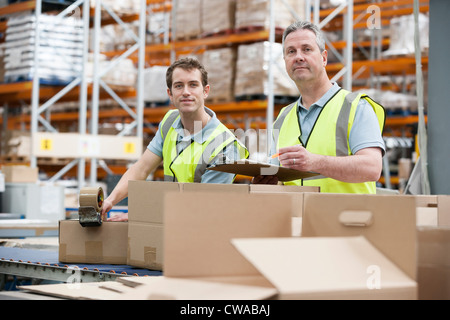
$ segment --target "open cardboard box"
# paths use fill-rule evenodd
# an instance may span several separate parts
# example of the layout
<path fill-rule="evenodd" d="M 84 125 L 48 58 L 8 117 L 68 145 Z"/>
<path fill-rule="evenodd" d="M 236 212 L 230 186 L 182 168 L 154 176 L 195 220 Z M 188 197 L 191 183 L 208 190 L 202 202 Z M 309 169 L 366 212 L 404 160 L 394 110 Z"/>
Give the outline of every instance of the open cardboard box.
<path fill-rule="evenodd" d="M 220 192 L 198 192 L 194 201 L 189 193 L 166 193 L 164 208 L 164 261 L 165 267 L 164 276 L 148 279 L 123 278 L 122 283 L 128 282 L 127 289 L 122 291 L 114 284 L 118 300 L 133 297 L 140 299 L 278 299 L 417 299 L 416 264 L 416 203 L 414 197 L 400 196 L 317 194 L 309 193 L 304 195 L 303 229 L 301 237 L 291 237 L 291 202 L 287 200 L 288 195 L 230 194 L 225 197 Z M 80 291 L 73 290 L 70 294 L 80 297 Z M 108 283 L 102 283 L 103 290 L 108 290 Z M 130 289 L 130 282 L 139 283 Z M 41 284 L 37 290 L 46 291 Z"/>
<path fill-rule="evenodd" d="M 173 281 L 177 278 L 204 281 L 217 281 L 218 276 L 225 283 L 244 283 L 242 279 L 253 279 L 252 285 L 260 284 L 262 290 L 267 290 L 267 282 L 276 290 L 276 294 L 266 298 L 285 299 L 417 299 L 416 266 L 416 232 L 415 199 L 411 197 L 394 196 L 340 195 L 306 193 L 304 197 L 303 226 L 302 237 L 252 237 L 249 233 L 245 239 L 236 234 L 229 234 L 230 242 L 239 250 L 232 251 L 226 237 L 220 240 L 229 251 L 215 250 L 212 241 L 202 241 L 202 239 L 220 239 L 216 234 L 204 228 L 196 229 L 188 215 L 196 212 L 195 204 L 187 205 L 176 203 L 168 196 L 166 200 L 166 251 L 171 253 L 167 256 L 165 277 Z M 219 195 L 205 193 L 202 199 L 207 197 L 215 203 L 221 204 Z M 205 299 L 211 299 L 215 296 L 211 292 Z M 252 206 L 246 210 L 258 211 Z M 203 260 L 199 258 L 202 251 Z M 237 256 L 237 251 L 242 255 Z"/>
<path fill-rule="evenodd" d="M 213 300 L 228 297 L 234 299 L 417 299 L 416 266 L 415 201 L 414 197 L 387 196 L 305 194 L 304 213 L 304 234 L 309 236 L 296 237 L 282 236 L 289 234 L 289 208 L 285 207 L 289 202 L 276 199 L 273 195 L 230 195 L 226 199 L 221 193 L 198 193 L 202 202 L 192 200 L 188 194 L 167 194 L 165 205 L 165 273 L 157 281 L 140 279 L 134 293 L 124 292 L 124 297 L 139 294 L 148 298 L 189 299 Z M 284 232 L 274 232 L 279 228 Z"/>
<path fill-rule="evenodd" d="M 217 277 L 229 284 L 241 279 L 238 283 L 245 283 L 242 279 L 253 279 L 252 285 L 260 284 L 262 290 L 267 290 L 267 282 L 276 290 L 277 294 L 266 298 L 285 299 L 417 299 L 416 266 L 415 199 L 410 197 L 393 196 L 343 195 L 306 193 L 304 199 L 304 235 L 300 237 L 247 237 L 241 240 L 238 234 L 230 234 L 231 241 L 241 254 L 240 258 L 227 246 L 229 255 L 225 261 L 221 252 L 214 251 L 211 241 L 200 241 L 205 229 L 198 229 L 198 234 L 192 228 L 192 220 L 185 217 L 188 212 L 195 212 L 194 208 L 177 204 L 168 204 L 175 199 L 166 198 L 168 209 L 166 213 L 166 250 L 171 253 L 165 261 L 167 269 L 164 275 L 172 281 L 176 278 L 215 281 Z M 194 244 L 196 249 L 201 242 L 204 247 L 198 247 L 204 254 L 203 260 L 188 258 L 196 254 L 188 249 Z M 221 195 L 210 195 L 210 200 L 219 201 Z M 217 235 L 211 232 L 206 239 L 217 239 Z M 212 293 L 202 299 L 213 299 Z M 222 245 L 229 245 L 224 236 Z M 184 208 L 184 213 L 180 212 L 177 208 Z M 186 246 L 178 245 L 186 242 Z"/>
<path fill-rule="evenodd" d="M 128 221 L 128 251 L 127 264 L 132 266 L 157 270 L 163 270 L 164 253 L 163 249 L 164 213 L 165 209 L 164 198 L 167 193 L 174 192 L 179 194 L 188 193 L 193 193 L 186 202 L 192 202 L 200 204 L 204 201 L 198 194 L 205 192 L 216 192 L 221 194 L 224 199 L 229 199 L 229 195 L 236 194 L 246 195 L 255 193 L 262 194 L 286 194 L 291 196 L 285 200 L 291 203 L 291 216 L 293 217 L 292 234 L 300 234 L 300 227 L 298 220 L 301 216 L 303 205 L 303 193 L 308 192 L 320 192 L 319 187 L 308 187 L 273 185 L 226 184 L 211 184 L 141 181 L 129 181 L 128 204 L 129 208 Z M 233 204 L 232 200 L 226 200 L 228 206 Z M 174 201 L 179 202 L 174 195 Z"/>
<path fill-rule="evenodd" d="M 165 276 L 149 277 L 136 277 L 120 279 L 123 287 L 114 282 L 105 282 L 100 285 L 82 284 L 71 286 L 67 284 L 28 286 L 22 288 L 30 291 L 76 299 L 101 299 L 105 296 L 109 299 L 245 299 L 265 299 L 276 295 L 276 290 L 258 272 L 233 246 L 230 242 L 232 238 L 262 238 L 291 237 L 291 218 L 292 203 L 288 194 L 249 194 L 231 193 L 226 196 L 221 192 L 197 192 L 194 197 L 193 193 L 173 191 L 166 194 L 164 204 L 164 251 Z M 111 296 L 110 290 L 120 294 Z M 102 296 L 102 290 L 108 293 Z"/>

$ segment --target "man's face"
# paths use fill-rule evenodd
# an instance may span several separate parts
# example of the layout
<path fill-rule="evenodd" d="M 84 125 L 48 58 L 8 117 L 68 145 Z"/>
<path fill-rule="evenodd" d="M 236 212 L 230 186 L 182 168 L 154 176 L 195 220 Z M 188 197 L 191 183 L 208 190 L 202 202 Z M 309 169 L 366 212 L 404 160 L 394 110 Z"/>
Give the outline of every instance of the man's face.
<path fill-rule="evenodd" d="M 322 72 L 323 72 L 327 62 L 327 52 L 325 51 L 321 52 L 316 42 L 316 36 L 311 30 L 298 30 L 291 33 L 285 38 L 284 55 L 286 69 L 289 75 L 297 84 L 317 79 Z"/>
<path fill-rule="evenodd" d="M 173 73 L 173 81 L 171 90 L 168 89 L 168 94 L 175 107 L 182 113 L 194 113 L 201 109 L 204 105 L 204 101 L 208 95 L 209 91 L 209 86 L 203 87 L 201 79 L 201 72 L 197 69 L 193 69 L 189 71 L 181 68 L 176 68 Z"/>

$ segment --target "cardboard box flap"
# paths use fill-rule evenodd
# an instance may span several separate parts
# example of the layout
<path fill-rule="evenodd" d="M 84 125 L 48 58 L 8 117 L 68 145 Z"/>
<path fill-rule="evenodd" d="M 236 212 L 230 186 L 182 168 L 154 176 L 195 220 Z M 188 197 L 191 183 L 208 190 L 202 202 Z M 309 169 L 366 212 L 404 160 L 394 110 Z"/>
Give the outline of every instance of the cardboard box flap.
<path fill-rule="evenodd" d="M 275 296 L 277 292 L 275 288 L 271 288 L 247 285 L 231 283 L 210 281 L 207 279 L 173 278 L 162 276 L 157 277 L 145 277 L 151 279 L 142 279 L 141 284 L 130 292 L 126 294 L 126 299 L 170 300 L 255 300 L 268 299 Z"/>
<path fill-rule="evenodd" d="M 416 202 L 415 197 L 395 195 L 380 195 L 305 193 L 301 236 L 306 237 L 332 237 L 355 236 L 363 235 L 378 249 L 413 279 L 416 279 L 416 251 L 417 247 L 416 230 Z"/>
<path fill-rule="evenodd" d="M 162 276 L 151 276 L 149 277 L 132 277 L 135 279 L 122 278 L 118 278 L 117 281 L 111 281 L 88 283 L 62 284 L 52 284 L 21 286 L 19 288 L 27 291 L 61 298 L 91 300 L 206 300 L 258 300 L 269 299 L 277 295 L 277 290 L 274 288 L 232 283 L 210 281 L 203 279 L 187 279 L 169 278 Z"/>
<path fill-rule="evenodd" d="M 230 242 L 230 238 L 279 237 L 291 237 L 292 230 L 291 221 L 292 203 L 289 195 L 275 194 L 247 194 L 231 193 L 227 194 L 212 192 L 197 192 L 194 197 L 199 201 L 192 201 L 193 193 L 168 193 L 165 198 L 164 225 L 164 275 L 170 277 L 196 277 L 250 275 L 259 274 L 250 263 L 237 252 Z"/>
<path fill-rule="evenodd" d="M 280 299 L 329 298 L 338 298 L 363 299 L 369 295 L 377 296 L 381 287 L 384 291 L 382 299 L 386 298 L 391 290 L 392 297 L 405 296 L 415 300 L 415 292 L 416 282 L 412 279 L 374 247 L 367 239 L 361 236 L 355 237 L 337 237 L 290 238 L 232 239 L 232 243 L 244 257 L 256 267 L 278 290 Z"/>
<path fill-rule="evenodd" d="M 128 190 L 128 207 L 129 211 L 128 216 L 128 221 L 139 222 L 145 222 L 162 223 L 163 221 L 162 214 L 164 209 L 163 206 L 164 203 L 162 199 L 167 192 L 172 192 L 176 191 L 180 192 L 181 184 L 174 182 L 148 181 L 129 181 Z M 147 195 L 143 198 L 141 190 L 150 190 Z"/>

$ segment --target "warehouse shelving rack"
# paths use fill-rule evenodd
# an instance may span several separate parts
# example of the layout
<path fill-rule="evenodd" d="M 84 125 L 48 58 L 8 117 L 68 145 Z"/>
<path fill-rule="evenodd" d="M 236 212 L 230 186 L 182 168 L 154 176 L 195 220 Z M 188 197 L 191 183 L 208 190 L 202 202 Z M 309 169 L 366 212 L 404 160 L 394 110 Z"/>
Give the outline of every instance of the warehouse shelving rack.
<path fill-rule="evenodd" d="M 89 0 L 78 0 L 67 6 L 58 16 L 63 17 L 77 9 L 82 7 L 83 27 L 84 32 L 83 41 L 83 61 L 80 74 L 75 79 L 65 86 L 40 86 L 39 72 L 35 72 L 31 81 L 4 84 L 0 85 L 0 95 L 3 101 L 3 130 L 12 129 L 8 115 L 8 104 L 23 100 L 28 101 L 31 105 L 31 114 L 26 116 L 19 116 L 19 122 L 27 124 L 26 129 L 31 131 L 31 140 L 38 131 L 40 123 L 47 132 L 59 132 L 51 124 L 49 120 L 49 112 L 53 104 L 60 100 L 79 100 L 79 109 L 71 119 L 78 122 L 80 134 L 87 134 L 88 115 L 91 123 L 90 134 L 98 135 L 99 107 L 99 100 L 108 96 L 118 102 L 128 117 L 134 120 L 118 135 L 127 135 L 134 130 L 137 137 L 142 137 L 143 117 L 142 80 L 145 55 L 145 30 L 146 0 L 141 0 L 140 14 L 128 16 L 123 19 L 116 14 L 104 3 L 100 0 L 96 0 L 96 7 L 93 14 L 90 9 Z M 118 23 L 136 42 L 131 48 L 115 56 L 108 68 L 99 71 L 99 41 L 101 24 L 103 19 L 101 11 L 107 11 L 112 20 L 105 23 Z M 137 51 L 137 72 L 138 84 L 137 89 L 130 89 L 123 91 L 118 94 L 102 80 L 103 76 L 121 61 L 130 56 Z M 33 11 L 38 25 L 42 10 L 43 0 L 36 0 L 17 3 L 0 9 L 0 16 L 8 15 L 25 11 Z M 78 165 L 78 184 L 81 189 L 85 183 L 85 159 L 81 157 L 71 161 L 51 177 L 48 181 L 55 181 L 64 175 L 75 166 Z M 88 41 L 92 15 L 94 15 L 93 24 L 94 36 L 94 71 L 92 81 L 84 77 L 87 60 L 89 43 Z M 99 159 L 91 158 L 90 184 L 94 185 L 97 180 L 97 166 Z M 123 21 L 130 21 L 139 19 L 139 34 L 135 35 L 126 25 Z M 124 98 L 136 97 L 136 112 L 125 103 Z M 30 166 L 37 167 L 37 158 L 31 149 Z M 39 32 L 36 32 L 35 43 L 35 53 L 39 45 Z M 39 55 L 35 54 L 35 70 L 38 70 Z M 87 107 L 89 96 L 92 100 L 91 110 L 88 114 Z M 1 30 L 6 30 L 6 21 L 0 25 Z M 40 115 L 46 111 L 47 120 Z M 103 169 L 108 170 L 102 160 Z M 63 114 L 63 118 L 67 118 L 68 114 Z M 54 122 L 59 117 L 52 117 Z"/>
<path fill-rule="evenodd" d="M 342 86 L 360 90 L 360 86 L 355 86 L 355 80 L 369 79 L 378 74 L 386 74 L 398 76 L 415 74 L 415 61 L 413 57 L 406 56 L 402 57 L 380 58 L 381 50 L 389 46 L 389 40 L 381 37 L 379 30 L 373 30 L 371 41 L 360 41 L 350 35 L 353 31 L 367 28 L 367 20 L 372 13 L 367 11 L 368 5 L 366 1 L 358 0 L 348 0 L 340 7 L 332 9 L 319 9 L 319 0 L 307 0 L 305 4 L 311 8 L 309 19 L 323 26 L 323 31 L 341 30 L 343 23 L 352 24 L 354 28 L 345 28 L 347 34 L 342 41 L 327 41 L 328 50 L 345 52 L 338 55 L 341 61 L 327 64 L 327 72 L 335 80 L 345 77 Z M 269 29 L 237 34 L 219 35 L 183 41 L 173 41 L 146 45 L 146 62 L 152 64 L 152 55 L 166 57 L 167 62 L 174 58 L 177 53 L 182 53 L 209 48 L 215 48 L 227 45 L 271 40 L 280 41 L 278 33 L 273 40 L 273 30 Z M 283 105 L 275 104 L 271 112 L 269 97 L 265 100 L 241 101 L 233 101 L 209 105 L 229 127 L 239 127 L 243 129 L 253 128 L 264 129 L 270 121 L 271 114 L 276 115 Z M 406 15 L 413 12 L 413 0 L 402 0 L 392 1 L 384 0 L 370 2 L 380 8 L 380 21 L 382 26 L 387 26 L 392 16 Z M 418 120 L 417 115 L 388 117 L 386 121 L 386 127 L 393 131 L 408 135 L 409 128 L 416 124 Z M 142 116 L 145 123 L 158 123 L 171 106 L 154 108 L 144 108 Z M 124 118 L 129 116 L 125 110 L 99 110 L 99 119 L 104 120 L 110 118 Z M 12 116 L 7 123 L 8 129 L 29 123 L 29 116 Z M 71 112 L 62 114 L 52 114 L 52 121 L 65 121 L 76 120 L 77 114 Z M 173 18 L 176 1 L 151 0 L 147 3 L 161 3 L 166 11 L 171 9 Z M 350 61 L 349 56 L 357 50 L 365 51 L 367 59 Z M 429 12 L 429 0 L 419 0 L 421 12 Z M 2 94 L 9 99 L 16 99 L 18 95 L 23 97 L 23 93 L 11 94 Z M 427 70 L 428 56 L 423 56 L 422 61 L 423 69 Z M 115 173 L 120 174 L 124 172 L 124 168 L 112 167 Z M 376 82 L 365 84 L 364 88 L 377 87 Z M 128 98 L 136 95 L 135 91 L 131 89 L 127 93 Z M 151 129 L 143 128 L 143 132 L 154 133 Z M 0 96 L 4 89 L 0 84 Z M 92 88 L 88 87 L 89 95 Z M 396 88 L 394 83 L 390 88 Z M 353 14 L 346 13 L 353 10 Z"/>

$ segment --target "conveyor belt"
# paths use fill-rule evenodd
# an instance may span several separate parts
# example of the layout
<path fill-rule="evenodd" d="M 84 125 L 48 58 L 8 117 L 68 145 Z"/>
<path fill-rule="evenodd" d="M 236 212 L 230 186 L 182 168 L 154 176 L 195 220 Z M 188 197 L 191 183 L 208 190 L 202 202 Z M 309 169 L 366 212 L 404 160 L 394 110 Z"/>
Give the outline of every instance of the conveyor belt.
<path fill-rule="evenodd" d="M 157 271 L 132 267 L 127 265 L 111 265 L 81 264 L 73 265 L 61 264 L 58 260 L 58 252 L 53 250 L 46 250 L 28 249 L 9 247 L 0 247 L 0 274 L 19 276 L 30 278 L 66 282 L 90 282 L 109 281 L 114 280 L 118 277 L 129 276 L 157 276 L 162 275 L 162 271 Z"/>

